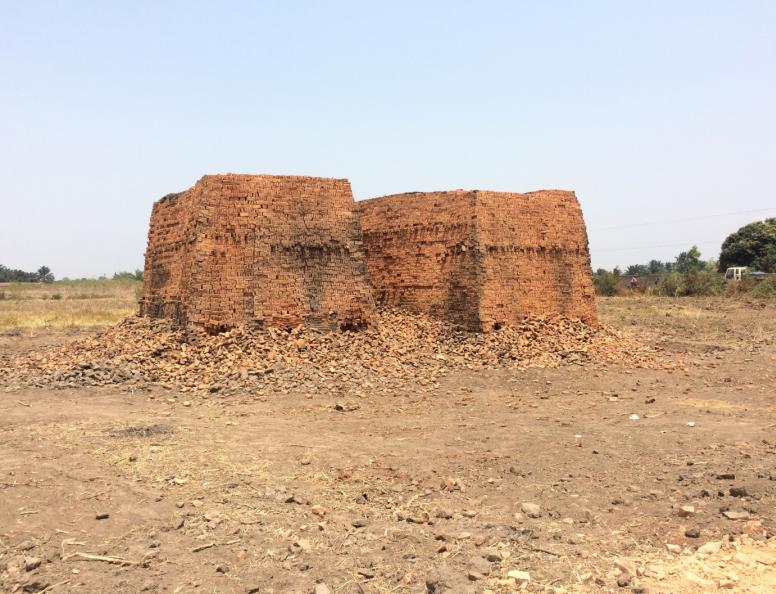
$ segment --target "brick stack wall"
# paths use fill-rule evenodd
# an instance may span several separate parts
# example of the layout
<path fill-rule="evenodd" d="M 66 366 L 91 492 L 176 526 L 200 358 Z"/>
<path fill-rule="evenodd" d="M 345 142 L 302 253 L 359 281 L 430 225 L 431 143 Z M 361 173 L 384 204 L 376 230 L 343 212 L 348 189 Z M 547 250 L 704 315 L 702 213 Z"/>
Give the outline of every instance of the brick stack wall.
<path fill-rule="evenodd" d="M 154 204 L 152 212 L 145 262 L 144 274 L 143 297 L 141 301 L 141 314 L 156 318 L 161 317 L 171 318 L 181 323 L 185 323 L 187 302 L 184 297 L 187 293 L 191 273 L 197 210 L 194 204 L 194 197 L 190 191 L 178 194 L 169 194 Z"/>
<path fill-rule="evenodd" d="M 291 326 L 302 324 L 324 329 L 364 327 L 373 320 L 374 304 L 368 283 L 360 223 L 348 180 L 321 178 L 230 174 L 203 177 L 194 187 L 180 194 L 165 197 L 154 206 L 146 255 L 145 282 L 140 314 L 154 317 L 172 317 L 183 323 L 200 325 L 210 330 L 219 330 L 246 323 L 258 326 Z"/>
<path fill-rule="evenodd" d="M 480 285 L 479 319 L 484 330 L 515 321 L 527 315 L 563 314 L 595 325 L 597 316 L 586 228 L 580 206 L 573 191 L 546 190 L 522 194 L 481 191 L 477 193 L 476 211 L 478 251 L 483 259 L 483 275 Z"/>
<path fill-rule="evenodd" d="M 543 191 L 524 194 L 456 190 L 448 192 L 400 194 L 359 202 L 370 278 L 377 303 L 396 305 L 444 319 L 474 329 L 487 331 L 505 324 L 513 323 L 528 315 L 562 314 L 595 324 L 596 314 L 586 230 L 578 202 L 573 192 Z"/>
<path fill-rule="evenodd" d="M 474 196 L 472 192 L 455 191 L 451 192 L 408 193 L 358 202 L 364 236 L 370 280 L 377 304 L 395 306 L 440 318 L 469 327 L 478 326 L 478 262 L 476 257 Z"/>

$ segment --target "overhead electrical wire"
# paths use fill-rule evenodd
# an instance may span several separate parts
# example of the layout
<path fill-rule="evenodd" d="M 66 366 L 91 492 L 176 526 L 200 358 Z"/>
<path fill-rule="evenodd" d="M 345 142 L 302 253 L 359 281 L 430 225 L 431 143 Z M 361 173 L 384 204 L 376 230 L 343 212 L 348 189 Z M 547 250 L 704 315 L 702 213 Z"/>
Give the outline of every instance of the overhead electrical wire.
<path fill-rule="evenodd" d="M 602 227 L 596 227 L 589 230 L 593 231 L 617 229 L 664 224 L 678 222 L 684 222 L 723 217 L 742 214 L 750 214 L 762 212 L 776 211 L 776 207 L 771 208 L 754 209 L 707 215 L 703 215 L 695 217 L 689 217 L 672 219 L 668 219 L 657 221 L 642 222 Z"/>
<path fill-rule="evenodd" d="M 685 242 L 673 244 L 666 244 L 642 246 L 623 247 L 615 248 L 604 248 L 600 249 L 592 248 L 590 250 L 597 253 L 600 252 L 623 251 L 630 250 L 651 249 L 656 248 L 679 247 L 687 247 L 688 245 L 701 245 L 723 243 L 719 240 L 710 240 L 712 241 L 691 242 Z"/>

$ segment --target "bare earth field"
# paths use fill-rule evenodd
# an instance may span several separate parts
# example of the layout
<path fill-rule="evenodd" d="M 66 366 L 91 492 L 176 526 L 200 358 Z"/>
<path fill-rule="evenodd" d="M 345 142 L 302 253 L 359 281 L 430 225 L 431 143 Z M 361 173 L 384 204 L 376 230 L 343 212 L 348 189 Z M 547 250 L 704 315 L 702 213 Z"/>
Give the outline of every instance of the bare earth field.
<path fill-rule="evenodd" d="M 160 387 L 134 393 L 116 388 L 42 389 L 0 384 L 0 592 L 337 593 L 376 592 L 776 592 L 776 304 L 718 299 L 666 299 L 646 297 L 600 299 L 600 317 L 646 344 L 663 346 L 681 367 L 669 370 L 571 364 L 555 369 L 453 371 L 432 390 L 408 383 L 390 395 L 307 389 L 275 398 L 251 394 L 195 396 Z M 0 363 L 18 353 L 83 336 L 89 329 L 27 326 L 18 322 L 0 334 Z"/>

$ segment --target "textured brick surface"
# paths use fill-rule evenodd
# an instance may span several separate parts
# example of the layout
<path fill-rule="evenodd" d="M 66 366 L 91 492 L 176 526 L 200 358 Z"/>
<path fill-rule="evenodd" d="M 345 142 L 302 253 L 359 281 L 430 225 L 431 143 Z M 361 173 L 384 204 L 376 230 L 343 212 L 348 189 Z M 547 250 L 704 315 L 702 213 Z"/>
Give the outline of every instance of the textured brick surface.
<path fill-rule="evenodd" d="M 550 190 L 523 194 L 458 190 L 443 192 L 398 194 L 359 202 L 370 279 L 377 303 L 396 305 L 461 324 L 473 329 L 489 330 L 531 315 L 561 314 L 595 324 L 596 313 L 587 237 L 581 210 L 573 192 Z"/>
<path fill-rule="evenodd" d="M 202 177 L 194 187 L 182 193 L 165 196 L 153 206 L 147 249 L 141 314 L 153 317 L 167 317 L 217 330 L 247 323 L 262 326 L 291 326 L 303 323 L 317 328 L 357 327 L 368 325 L 374 314 L 374 305 L 367 279 L 361 228 L 348 180 L 304 177 L 227 174 Z"/>

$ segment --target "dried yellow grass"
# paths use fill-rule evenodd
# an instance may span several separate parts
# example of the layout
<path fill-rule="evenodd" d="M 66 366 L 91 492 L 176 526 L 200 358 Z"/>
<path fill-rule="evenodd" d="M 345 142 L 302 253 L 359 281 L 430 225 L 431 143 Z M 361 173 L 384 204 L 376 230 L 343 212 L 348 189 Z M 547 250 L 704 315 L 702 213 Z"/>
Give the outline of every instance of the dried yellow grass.
<path fill-rule="evenodd" d="M 0 284 L 0 330 L 108 326 L 137 311 L 137 303 L 142 283 L 137 280 L 110 280 L 57 281 L 52 283 L 18 283 Z"/>

